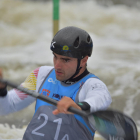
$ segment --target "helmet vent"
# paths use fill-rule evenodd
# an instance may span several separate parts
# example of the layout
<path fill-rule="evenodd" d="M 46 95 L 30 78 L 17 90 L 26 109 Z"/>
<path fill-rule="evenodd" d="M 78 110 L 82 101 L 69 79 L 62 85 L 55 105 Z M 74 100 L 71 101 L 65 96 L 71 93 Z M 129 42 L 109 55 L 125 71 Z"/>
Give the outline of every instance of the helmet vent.
<path fill-rule="evenodd" d="M 91 40 L 89 35 L 88 34 L 87 41 L 89 43 L 90 43 L 90 39 Z"/>
<path fill-rule="evenodd" d="M 78 48 L 79 44 L 79 37 L 77 37 L 74 43 L 74 47 L 77 48 Z"/>

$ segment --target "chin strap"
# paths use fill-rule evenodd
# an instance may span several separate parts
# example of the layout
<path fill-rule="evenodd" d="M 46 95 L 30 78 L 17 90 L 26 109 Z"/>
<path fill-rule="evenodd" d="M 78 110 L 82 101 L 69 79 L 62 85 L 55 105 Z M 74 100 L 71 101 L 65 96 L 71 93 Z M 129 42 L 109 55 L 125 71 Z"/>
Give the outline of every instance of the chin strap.
<path fill-rule="evenodd" d="M 80 69 L 83 67 L 80 67 L 80 65 L 81 59 L 78 59 L 78 62 L 76 71 L 74 75 L 67 80 L 63 81 L 64 83 L 68 84 L 72 83 L 71 84 L 73 83 L 72 80 L 80 71 Z"/>

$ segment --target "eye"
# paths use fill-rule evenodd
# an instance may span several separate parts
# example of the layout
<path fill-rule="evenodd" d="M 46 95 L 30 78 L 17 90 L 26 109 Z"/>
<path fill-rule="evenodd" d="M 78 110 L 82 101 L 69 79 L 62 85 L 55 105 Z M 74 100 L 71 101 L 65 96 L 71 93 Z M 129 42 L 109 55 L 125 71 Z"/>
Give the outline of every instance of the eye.
<path fill-rule="evenodd" d="M 69 59 L 63 59 L 64 62 L 69 62 L 71 60 Z"/>

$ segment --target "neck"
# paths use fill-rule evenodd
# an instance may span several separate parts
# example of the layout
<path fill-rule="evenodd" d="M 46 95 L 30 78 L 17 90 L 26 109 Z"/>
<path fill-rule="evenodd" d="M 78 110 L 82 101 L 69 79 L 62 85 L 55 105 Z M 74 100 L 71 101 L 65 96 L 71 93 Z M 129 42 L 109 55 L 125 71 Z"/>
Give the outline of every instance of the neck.
<path fill-rule="evenodd" d="M 74 79 L 82 74 L 83 74 L 84 71 L 87 70 L 86 67 L 81 67 L 81 68 L 78 74 L 71 79 Z"/>
<path fill-rule="evenodd" d="M 63 81 L 62 82 L 66 84 L 72 84 L 78 81 L 90 73 L 88 71 L 86 68 L 85 70 L 80 72 L 81 74 L 76 75 L 75 77 L 69 80 Z"/>

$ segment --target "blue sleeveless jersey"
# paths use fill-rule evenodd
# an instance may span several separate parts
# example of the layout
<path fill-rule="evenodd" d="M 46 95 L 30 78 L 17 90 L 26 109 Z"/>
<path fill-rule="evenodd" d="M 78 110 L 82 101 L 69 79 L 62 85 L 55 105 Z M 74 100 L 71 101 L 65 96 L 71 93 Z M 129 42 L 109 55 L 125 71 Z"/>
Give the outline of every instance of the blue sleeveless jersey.
<path fill-rule="evenodd" d="M 76 115 L 70 114 L 63 114 L 61 113 L 57 115 L 53 115 L 52 112 L 56 107 L 52 105 L 41 100 L 37 99 L 36 103 L 35 112 L 33 118 L 28 126 L 23 138 L 23 140 L 28 140 L 26 139 L 35 140 L 39 140 L 37 139 L 44 140 L 46 139 L 51 140 L 93 140 L 94 134 L 95 132 L 91 127 L 87 119 L 75 114 Z M 78 94 L 82 86 L 88 78 L 98 78 L 93 74 L 89 74 L 77 82 L 71 85 L 67 85 L 61 82 L 56 79 L 55 71 L 54 69 L 49 73 L 51 74 L 47 75 L 39 90 L 39 93 L 58 101 L 62 99 L 61 98 L 65 96 L 69 97 L 77 103 L 78 101 Z"/>

